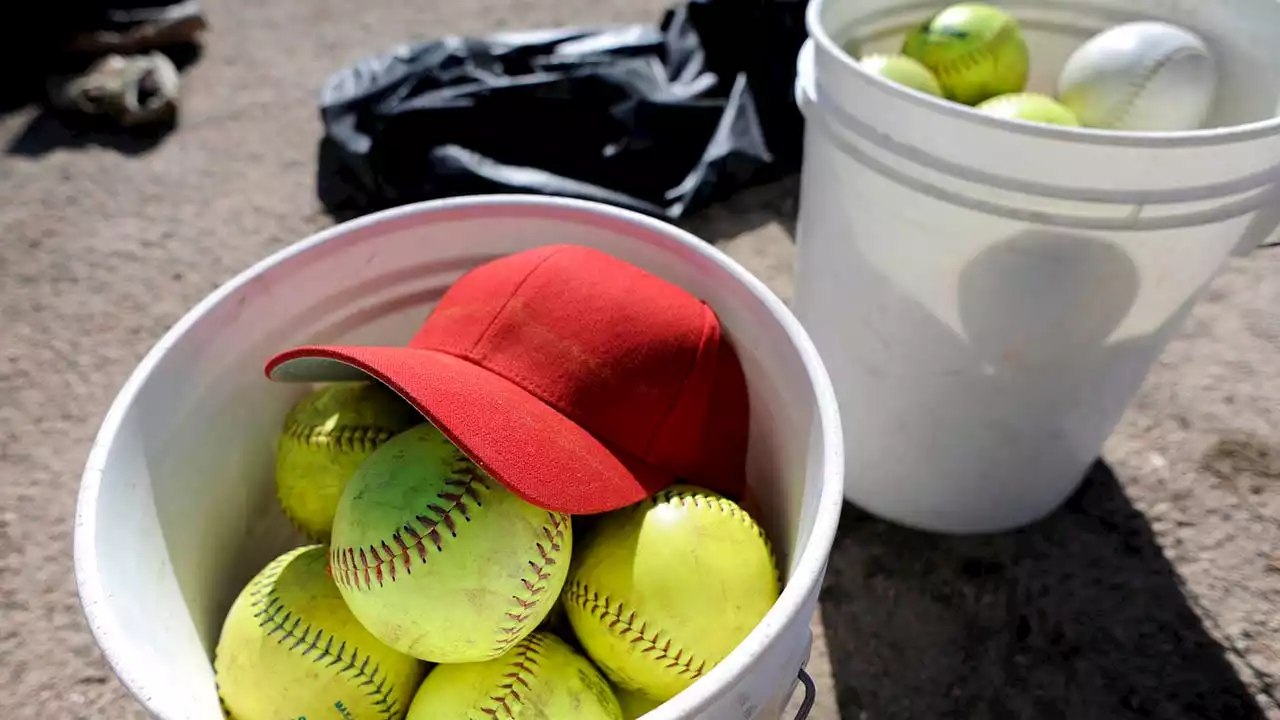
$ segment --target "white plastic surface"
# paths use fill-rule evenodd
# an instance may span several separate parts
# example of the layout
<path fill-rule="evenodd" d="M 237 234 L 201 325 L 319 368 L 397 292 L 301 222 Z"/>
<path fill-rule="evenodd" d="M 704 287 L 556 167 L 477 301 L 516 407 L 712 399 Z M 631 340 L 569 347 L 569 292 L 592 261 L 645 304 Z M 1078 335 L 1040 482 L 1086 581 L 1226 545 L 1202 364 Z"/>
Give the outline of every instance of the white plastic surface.
<path fill-rule="evenodd" d="M 894 51 L 905 31 L 942 4 L 891 0 L 813 0 L 808 7 L 809 40 L 801 54 L 796 95 L 807 120 L 797 243 L 795 311 L 821 352 L 840 399 L 846 442 L 846 496 L 881 517 L 926 530 L 963 533 L 1012 529 L 1050 513 L 1075 489 L 1156 359 L 1205 286 L 1232 252 L 1246 253 L 1276 231 L 1280 218 L 1280 121 L 1273 116 L 1280 101 L 1280 4 L 1272 0 L 1109 0 L 1091 3 L 1014 0 L 999 3 L 1021 21 L 1032 54 L 1030 90 L 1052 94 L 1062 63 L 1080 43 L 1113 23 L 1162 18 L 1194 30 L 1213 50 L 1221 76 L 1209 130 L 1151 135 L 1000 120 L 869 75 L 839 49 L 851 42 L 863 52 Z"/>
<path fill-rule="evenodd" d="M 834 393 L 815 349 L 790 312 L 763 284 L 714 247 L 670 225 L 607 206 L 565 199 L 491 195 L 401 207 L 346 223 L 276 253 L 219 288 L 178 322 L 139 364 L 105 418 L 84 472 L 75 527 L 75 563 L 80 596 L 91 630 L 116 673 L 151 714 L 164 720 L 213 720 L 221 717 L 210 658 L 226 610 L 245 582 L 274 555 L 299 541 L 276 506 L 272 476 L 275 437 L 285 411 L 307 388 L 265 380 L 262 365 L 273 352 L 300 343 L 405 343 L 447 287 L 464 271 L 491 258 L 548 242 L 574 242 L 608 251 L 685 287 L 712 304 L 737 345 L 752 395 L 749 483 L 763 508 L 759 518 L 776 543 L 786 585 L 776 606 L 737 650 L 686 692 L 646 716 L 646 720 L 775 718 L 808 655 L 811 619 L 842 506 L 842 438 Z"/>

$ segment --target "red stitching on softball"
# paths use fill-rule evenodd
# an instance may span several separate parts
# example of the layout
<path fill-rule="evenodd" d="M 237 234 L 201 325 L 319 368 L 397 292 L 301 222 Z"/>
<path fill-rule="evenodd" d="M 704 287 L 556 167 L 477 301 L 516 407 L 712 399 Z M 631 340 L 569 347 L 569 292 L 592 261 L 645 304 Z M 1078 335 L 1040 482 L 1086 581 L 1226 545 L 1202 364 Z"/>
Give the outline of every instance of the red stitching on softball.
<path fill-rule="evenodd" d="M 529 635 L 518 648 L 508 670 L 503 676 L 504 681 L 499 687 L 501 694 L 489 697 L 492 705 L 481 707 L 481 711 L 490 717 L 508 720 L 515 718 L 515 710 L 512 706 L 523 702 L 522 691 L 531 689 L 530 678 L 536 677 L 542 654 L 543 638 L 536 635 Z"/>
<path fill-rule="evenodd" d="M 706 660 L 699 661 L 691 654 L 678 647 L 672 651 L 672 641 L 669 636 L 664 639 L 660 629 L 650 632 L 646 621 L 640 621 L 638 628 L 636 612 L 628 608 L 621 602 L 612 601 L 607 595 L 602 595 L 580 582 L 576 582 L 567 590 L 567 600 L 602 622 L 611 630 L 634 645 L 641 645 L 639 652 L 643 655 L 652 655 L 654 660 L 665 663 L 665 667 L 682 676 L 688 675 L 697 680 L 706 670 Z"/>
<path fill-rule="evenodd" d="M 537 543 L 538 561 L 530 560 L 531 578 L 521 578 L 524 595 L 512 595 L 516 608 L 505 615 L 512 622 L 499 629 L 499 637 L 495 647 L 497 652 L 506 652 L 526 628 L 528 619 L 545 600 L 542 596 L 547 590 L 547 582 L 551 576 L 549 568 L 558 564 L 558 559 L 562 551 L 566 530 L 572 521 L 568 515 L 547 511 L 548 521 L 541 529 L 545 539 Z"/>
<path fill-rule="evenodd" d="M 772 556 L 773 550 L 771 540 L 754 518 L 741 507 L 727 498 L 710 496 L 687 489 L 678 488 L 660 491 L 650 498 L 650 502 L 655 506 L 667 503 L 678 503 L 685 507 L 714 510 L 725 514 L 740 522 L 759 538 L 766 545 Z M 636 510 L 642 509 L 637 503 Z"/>
<path fill-rule="evenodd" d="M 948 62 L 932 68 L 936 76 L 941 80 L 962 74 L 988 59 L 994 60 L 997 56 L 993 53 L 988 48 L 1001 44 L 1009 40 L 1015 33 L 1015 26 L 1006 23 L 1001 25 L 995 33 L 983 39 L 983 44 Z"/>
<path fill-rule="evenodd" d="M 399 698 L 393 697 L 398 688 L 369 652 L 361 655 L 361 648 L 334 634 L 316 626 L 293 608 L 277 592 L 276 582 L 286 566 L 304 551 L 300 549 L 280 556 L 270 563 L 248 587 L 253 617 L 264 632 L 263 638 L 276 638 L 277 644 L 331 670 L 338 677 L 346 676 L 353 689 L 362 692 L 380 718 L 393 718 L 399 714 Z M 219 686 L 219 699 L 226 716 L 232 718 Z"/>
<path fill-rule="evenodd" d="M 490 487 L 483 473 L 469 462 L 460 461 L 452 469 L 453 475 L 445 480 L 445 488 L 437 492 L 436 501 L 428 504 L 424 513 L 415 515 L 414 520 L 420 529 L 407 522 L 390 536 L 395 548 L 385 540 L 377 544 L 358 548 L 333 548 L 330 553 L 330 566 L 335 582 L 344 587 L 359 590 L 395 581 L 400 570 L 411 575 L 412 564 L 411 551 L 415 551 L 420 562 L 424 564 L 428 561 L 427 546 L 431 545 L 439 552 L 442 548 L 441 526 L 452 536 L 456 537 L 458 524 L 455 515 L 460 515 L 465 523 L 470 521 L 468 500 L 480 508 L 482 504 L 479 488 L 489 491 Z"/>
<path fill-rule="evenodd" d="M 292 421 L 285 426 L 282 435 L 303 445 L 314 446 L 326 445 L 332 449 L 353 452 L 371 452 L 397 434 L 398 430 L 370 425 L 350 425 L 334 428 L 321 425 L 308 424 Z"/>

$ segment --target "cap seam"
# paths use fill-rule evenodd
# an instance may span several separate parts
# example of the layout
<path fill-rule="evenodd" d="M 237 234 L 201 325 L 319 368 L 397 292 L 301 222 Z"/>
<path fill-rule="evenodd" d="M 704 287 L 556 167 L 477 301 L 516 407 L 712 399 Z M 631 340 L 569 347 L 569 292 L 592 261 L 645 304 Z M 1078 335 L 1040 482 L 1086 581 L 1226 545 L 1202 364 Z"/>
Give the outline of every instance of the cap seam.
<path fill-rule="evenodd" d="M 534 385 L 527 376 L 507 368 L 500 370 L 486 366 L 467 356 L 439 348 L 433 348 L 427 351 L 446 355 L 469 364 L 498 377 L 512 384 L 565 418 L 572 418 L 558 403 L 553 402 L 544 396 L 540 389 L 529 389 Z M 594 432 L 584 427 L 582 428 L 600 443 L 606 442 Z M 575 420 L 573 424 L 579 424 Z"/>
<path fill-rule="evenodd" d="M 593 438 L 615 456 L 626 455 L 652 466 L 656 465 L 648 456 L 647 448 L 644 454 L 625 450 L 614 441 L 605 439 L 592 430 L 584 427 L 575 420 L 558 404 L 544 397 L 542 393 L 530 388 L 531 383 L 523 374 L 507 370 L 501 371 L 480 364 L 468 357 L 445 350 L 434 348 L 429 351 L 449 356 L 485 371 L 515 385 L 518 389 L 572 422 Z M 666 422 L 665 416 L 662 423 Z"/>
<path fill-rule="evenodd" d="M 693 353 L 683 379 L 677 391 L 674 395 L 666 412 L 655 428 L 646 444 L 642 459 L 649 463 L 655 444 L 679 406 L 685 392 L 698 367 L 698 361 L 702 354 L 703 347 L 708 343 L 712 331 L 715 326 L 711 309 L 704 301 L 700 303 L 703 313 L 703 326 L 702 333 L 698 346 Z"/>
<path fill-rule="evenodd" d="M 518 374 L 507 374 L 479 364 L 470 358 L 440 349 L 433 349 L 428 351 L 448 356 L 476 367 L 515 385 L 518 389 L 554 411 L 558 415 L 568 420 L 588 435 L 606 451 L 618 460 L 628 472 L 632 472 L 627 459 L 637 461 L 651 469 L 677 480 L 675 474 L 653 462 L 648 457 L 626 450 L 614 442 L 603 438 L 593 431 L 584 427 L 574 420 L 557 404 L 549 401 L 540 394 L 525 387 L 526 380 Z M 458 437 L 454 431 L 441 423 L 434 413 L 427 410 L 425 404 L 405 397 L 421 413 L 473 462 L 497 481 L 523 499 L 543 509 L 551 509 L 539 504 L 527 490 L 509 483 L 487 460 L 469 448 L 470 444 Z M 377 375 L 372 376 L 387 385 Z M 565 510 L 556 510 L 562 512 L 574 512 Z M 618 505 L 616 509 L 626 505 Z"/>
<path fill-rule="evenodd" d="M 562 252 L 566 248 L 558 247 L 553 249 L 530 268 L 526 274 L 512 290 L 502 305 L 495 313 L 468 351 L 468 354 L 475 354 L 480 346 L 487 338 L 490 333 L 511 303 L 523 287 L 530 279 L 534 273 L 553 257 Z"/>

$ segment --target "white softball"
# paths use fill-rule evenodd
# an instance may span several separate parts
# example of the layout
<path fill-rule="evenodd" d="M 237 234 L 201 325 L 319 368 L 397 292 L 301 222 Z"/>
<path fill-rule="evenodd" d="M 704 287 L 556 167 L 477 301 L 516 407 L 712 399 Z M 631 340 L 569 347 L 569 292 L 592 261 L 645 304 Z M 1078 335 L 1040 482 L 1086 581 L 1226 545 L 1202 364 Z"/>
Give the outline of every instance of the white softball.
<path fill-rule="evenodd" d="M 1209 113 L 1218 87 L 1215 62 L 1205 42 L 1192 32 L 1172 24 L 1156 21 L 1139 21 L 1117 25 L 1090 38 L 1069 57 L 1060 74 L 1057 89 L 1058 99 L 1074 112 L 1083 125 L 1096 128 L 1138 131 L 1180 131 L 1201 128 Z"/>

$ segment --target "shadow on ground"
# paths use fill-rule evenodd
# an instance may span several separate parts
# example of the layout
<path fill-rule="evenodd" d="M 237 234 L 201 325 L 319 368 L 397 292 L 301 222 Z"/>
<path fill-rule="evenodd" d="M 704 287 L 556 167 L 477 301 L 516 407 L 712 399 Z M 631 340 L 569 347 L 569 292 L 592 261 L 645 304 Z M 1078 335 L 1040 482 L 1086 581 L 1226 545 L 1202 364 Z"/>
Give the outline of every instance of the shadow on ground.
<path fill-rule="evenodd" d="M 103 147 L 131 155 L 147 152 L 162 142 L 178 126 L 176 121 L 134 128 L 122 128 L 106 120 L 59 111 L 45 103 L 46 87 L 50 77 L 60 77 L 79 73 L 93 61 L 93 57 L 50 59 L 47 71 L 25 70 L 18 81 L 0 95 L 0 115 L 18 110 L 34 103 L 42 107 L 22 131 L 14 137 L 5 151 L 9 155 L 35 158 L 60 148 Z M 196 43 L 187 43 L 162 50 L 182 72 L 199 60 L 203 49 Z"/>
<path fill-rule="evenodd" d="M 133 129 L 113 127 L 104 122 L 80 118 L 44 109 L 16 136 L 6 150 L 9 155 L 23 157 L 36 158 L 61 148 L 104 147 L 126 155 L 136 155 L 144 153 L 158 146 L 176 127 L 176 123 L 170 122 Z"/>
<path fill-rule="evenodd" d="M 776 222 L 782 226 L 788 237 L 794 241 L 798 209 L 799 175 L 793 175 L 779 180 L 746 188 L 726 199 L 716 203 L 676 223 L 688 231 L 713 243 L 733 238 L 768 224 Z"/>
<path fill-rule="evenodd" d="M 1213 718 L 1264 719 L 1263 713 L 1225 657 L 1225 650 L 1206 632 L 1142 514 L 1129 503 L 1111 469 L 1098 462 L 1078 492 L 1055 515 L 1019 532 L 975 538 L 951 538 L 910 531 L 846 507 L 823 588 L 822 615 L 842 717 L 882 720 L 897 718 L 1030 719 Z"/>

